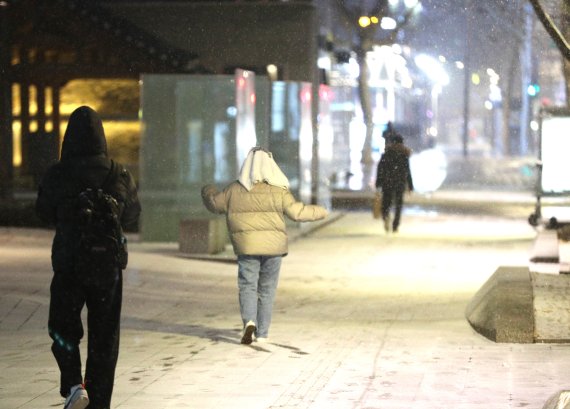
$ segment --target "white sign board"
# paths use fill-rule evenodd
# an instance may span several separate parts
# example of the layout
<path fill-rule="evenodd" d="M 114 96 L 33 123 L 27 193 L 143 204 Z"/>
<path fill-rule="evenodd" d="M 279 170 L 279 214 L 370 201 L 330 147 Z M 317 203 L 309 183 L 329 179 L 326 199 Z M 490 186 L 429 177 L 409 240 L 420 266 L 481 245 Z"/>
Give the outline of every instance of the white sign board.
<path fill-rule="evenodd" d="M 551 194 L 555 195 L 567 193 L 570 194 L 570 116 L 551 116 L 547 115 L 542 118 L 541 135 L 541 156 L 542 167 L 541 178 L 541 189 L 544 194 Z"/>

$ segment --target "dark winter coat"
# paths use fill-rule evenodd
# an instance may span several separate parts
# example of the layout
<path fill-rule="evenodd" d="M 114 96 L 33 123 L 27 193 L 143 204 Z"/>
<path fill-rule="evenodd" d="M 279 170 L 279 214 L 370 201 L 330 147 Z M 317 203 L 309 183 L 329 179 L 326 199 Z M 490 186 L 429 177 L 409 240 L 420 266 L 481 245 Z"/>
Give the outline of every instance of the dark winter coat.
<path fill-rule="evenodd" d="M 52 247 L 52 264 L 54 271 L 73 271 L 73 250 L 79 236 L 72 208 L 79 193 L 87 188 L 99 188 L 111 173 L 118 175 L 108 186 L 108 192 L 118 201 L 122 208 L 121 223 L 124 229 L 136 228 L 141 209 L 134 180 L 130 173 L 120 165 L 108 158 L 106 140 L 101 120 L 95 111 L 88 107 L 83 106 L 75 110 L 70 117 L 63 141 L 60 161 L 48 169 L 40 185 L 36 205 L 36 212 L 41 219 L 55 226 L 56 231 Z"/>
<path fill-rule="evenodd" d="M 385 151 L 380 160 L 377 168 L 376 187 L 385 190 L 392 190 L 396 189 L 404 191 L 406 187 L 410 190 L 413 190 L 413 182 L 410 169 L 409 160 L 411 153 L 410 149 L 406 147 L 403 143 L 392 143 L 387 145 Z"/>

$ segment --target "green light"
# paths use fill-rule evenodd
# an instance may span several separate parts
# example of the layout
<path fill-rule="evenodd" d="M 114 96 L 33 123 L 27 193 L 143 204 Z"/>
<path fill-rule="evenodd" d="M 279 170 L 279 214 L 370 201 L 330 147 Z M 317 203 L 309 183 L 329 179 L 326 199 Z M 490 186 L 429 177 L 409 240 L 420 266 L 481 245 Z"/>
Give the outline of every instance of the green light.
<path fill-rule="evenodd" d="M 537 96 L 540 91 L 540 86 L 537 84 L 532 84 L 528 86 L 527 90 L 527 94 L 532 97 Z"/>

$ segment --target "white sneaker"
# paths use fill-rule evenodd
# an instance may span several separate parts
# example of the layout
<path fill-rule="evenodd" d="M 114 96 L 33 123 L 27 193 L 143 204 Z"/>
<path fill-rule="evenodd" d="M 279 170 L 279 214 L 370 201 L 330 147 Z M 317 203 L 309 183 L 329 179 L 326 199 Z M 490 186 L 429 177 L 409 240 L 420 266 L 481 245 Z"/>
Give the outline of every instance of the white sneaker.
<path fill-rule="evenodd" d="M 89 403 L 89 400 L 87 392 L 82 384 L 79 384 L 72 387 L 69 394 L 66 399 L 64 406 L 64 409 L 83 409 L 87 407 Z"/>
<path fill-rule="evenodd" d="M 268 343 L 269 341 L 270 340 L 266 337 L 257 337 L 256 340 L 256 342 L 261 343 Z"/>
<path fill-rule="evenodd" d="M 245 326 L 243 332 L 243 334 L 241 340 L 241 344 L 245 344 L 248 345 L 252 343 L 254 335 L 255 329 L 256 331 L 256 326 L 254 322 L 253 321 L 249 321 Z"/>

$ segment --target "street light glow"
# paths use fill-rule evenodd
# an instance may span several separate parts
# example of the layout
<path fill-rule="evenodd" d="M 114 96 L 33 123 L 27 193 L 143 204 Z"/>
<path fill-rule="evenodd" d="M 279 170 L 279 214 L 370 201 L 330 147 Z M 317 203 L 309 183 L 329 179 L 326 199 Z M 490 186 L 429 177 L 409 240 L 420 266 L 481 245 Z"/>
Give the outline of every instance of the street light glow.
<path fill-rule="evenodd" d="M 471 80 L 474 85 L 479 85 L 481 81 L 478 73 L 473 73 L 471 77 Z"/>
<path fill-rule="evenodd" d="M 328 56 L 322 56 L 318 58 L 317 63 L 318 67 L 322 69 L 330 70 L 332 65 L 332 62 L 330 57 Z"/>
<path fill-rule="evenodd" d="M 418 5 L 419 1 L 420 0 L 404 0 L 404 3 L 406 7 L 410 9 L 414 8 Z"/>
<path fill-rule="evenodd" d="M 492 82 L 491 83 L 489 87 L 489 99 L 494 102 L 498 102 L 502 100 L 502 95 L 500 87 Z"/>
<path fill-rule="evenodd" d="M 361 16 L 358 21 L 359 25 L 363 28 L 364 28 L 368 27 L 371 23 L 371 21 L 369 17 L 367 16 Z"/>
<path fill-rule="evenodd" d="M 390 17 L 383 17 L 381 21 L 381 28 L 385 30 L 392 30 L 396 28 L 397 27 L 397 23 L 396 20 Z"/>
<path fill-rule="evenodd" d="M 355 58 L 350 58 L 349 60 L 348 67 L 348 71 L 351 77 L 353 78 L 357 78 L 360 74 L 360 67 L 358 63 Z"/>
<path fill-rule="evenodd" d="M 416 64 L 433 82 L 442 86 L 448 85 L 450 80 L 449 76 L 442 66 L 440 62 L 434 58 L 429 56 L 425 54 L 420 54 L 414 58 Z"/>

